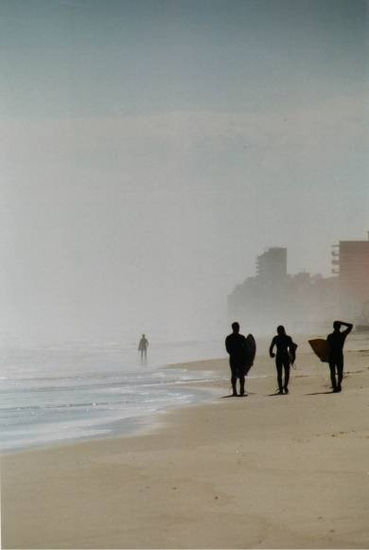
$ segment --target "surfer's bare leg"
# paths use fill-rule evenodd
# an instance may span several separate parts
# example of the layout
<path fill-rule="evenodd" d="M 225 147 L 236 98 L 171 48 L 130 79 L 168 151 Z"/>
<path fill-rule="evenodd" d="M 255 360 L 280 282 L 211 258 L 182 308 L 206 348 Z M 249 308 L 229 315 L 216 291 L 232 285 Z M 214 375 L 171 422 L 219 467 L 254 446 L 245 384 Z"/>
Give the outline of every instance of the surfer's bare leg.
<path fill-rule="evenodd" d="M 245 393 L 245 388 L 244 390 L 245 384 L 245 377 L 242 377 L 241 375 L 240 380 L 240 394 L 242 397 Z"/>

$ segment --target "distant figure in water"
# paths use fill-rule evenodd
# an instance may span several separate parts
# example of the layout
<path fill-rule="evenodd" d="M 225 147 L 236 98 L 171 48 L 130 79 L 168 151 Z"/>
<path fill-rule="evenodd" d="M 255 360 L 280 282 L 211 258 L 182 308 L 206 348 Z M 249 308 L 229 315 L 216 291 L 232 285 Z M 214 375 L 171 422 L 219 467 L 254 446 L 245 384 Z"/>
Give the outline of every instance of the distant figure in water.
<path fill-rule="evenodd" d="M 342 388 L 341 386 L 342 382 L 343 374 L 344 362 L 343 349 L 346 337 L 352 331 L 353 324 L 340 321 L 334 321 L 333 325 L 334 331 L 328 335 L 327 340 L 330 348 L 329 359 L 330 374 L 333 392 L 340 392 Z M 348 327 L 341 332 L 340 329 L 341 326 Z"/>
<path fill-rule="evenodd" d="M 247 344 L 245 336 L 239 333 L 240 327 L 239 322 L 234 322 L 232 325 L 232 333 L 226 337 L 225 344 L 226 350 L 230 356 L 229 361 L 231 372 L 231 381 L 233 393 L 233 396 L 237 396 L 237 378 L 240 382 L 240 396 L 246 395 L 244 387 L 245 383 L 245 377 L 247 369 Z"/>
<path fill-rule="evenodd" d="M 147 357 L 147 350 L 149 343 L 144 333 L 142 336 L 139 343 L 138 350 L 140 352 L 141 360 L 145 359 L 146 361 Z"/>
<path fill-rule="evenodd" d="M 291 337 L 287 335 L 284 326 L 280 325 L 277 328 L 277 335 L 272 340 L 269 350 L 270 357 L 275 358 L 275 362 L 277 371 L 277 379 L 279 391 L 277 392 L 280 394 L 289 394 L 288 386 L 290 373 L 290 365 L 294 363 L 296 350 L 298 346 L 294 343 Z M 276 354 L 272 351 L 276 346 Z M 284 370 L 284 383 L 283 380 L 283 368 Z"/>

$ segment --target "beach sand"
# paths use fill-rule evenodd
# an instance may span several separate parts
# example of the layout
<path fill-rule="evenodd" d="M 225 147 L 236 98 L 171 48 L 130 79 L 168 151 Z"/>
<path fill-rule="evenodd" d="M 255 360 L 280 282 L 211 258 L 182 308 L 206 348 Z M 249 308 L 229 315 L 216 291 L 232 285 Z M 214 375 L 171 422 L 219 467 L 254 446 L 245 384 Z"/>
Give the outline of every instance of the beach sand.
<path fill-rule="evenodd" d="M 1 458 L 2 483 L 2 548 L 331 548 L 369 548 L 369 350 L 346 352 L 346 373 L 342 394 L 330 394 L 328 369 L 309 353 L 299 354 L 298 368 L 292 372 L 289 396 L 272 396 L 276 386 L 273 363 L 268 357 L 259 357 L 252 373 L 266 376 L 248 380 L 249 396 L 244 398 L 222 398 L 229 393 L 228 381 L 214 383 L 216 393 L 213 403 L 174 410 L 161 417 L 161 424 L 146 434 L 87 442 L 6 455 Z M 228 379 L 229 368 L 226 360 L 192 363 L 188 368 L 220 369 Z"/>

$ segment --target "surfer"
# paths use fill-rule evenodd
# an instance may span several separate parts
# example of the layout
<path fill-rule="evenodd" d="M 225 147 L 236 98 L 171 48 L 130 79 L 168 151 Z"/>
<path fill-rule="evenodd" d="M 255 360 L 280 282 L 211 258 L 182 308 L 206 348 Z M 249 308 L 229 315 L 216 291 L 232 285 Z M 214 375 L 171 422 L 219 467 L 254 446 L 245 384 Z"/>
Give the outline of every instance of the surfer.
<path fill-rule="evenodd" d="M 146 359 L 147 357 L 147 350 L 149 343 L 144 333 L 142 336 L 139 343 L 138 350 L 140 352 L 141 356 L 141 360 Z"/>
<path fill-rule="evenodd" d="M 340 392 L 342 383 L 344 363 L 343 349 L 346 337 L 351 331 L 353 327 L 353 324 L 340 321 L 334 321 L 333 326 L 334 331 L 328 335 L 327 339 L 329 346 L 329 362 L 330 374 L 333 392 Z M 345 325 L 346 329 L 341 332 L 340 327 Z"/>
<path fill-rule="evenodd" d="M 232 325 L 232 333 L 226 337 L 225 344 L 226 350 L 229 355 L 229 362 L 231 370 L 231 381 L 233 393 L 233 396 L 237 396 L 237 378 L 240 382 L 240 396 L 245 396 L 245 391 L 244 387 L 245 383 L 245 378 L 247 367 L 247 342 L 245 336 L 239 333 L 240 327 L 239 322 L 234 322 Z"/>
<path fill-rule="evenodd" d="M 288 387 L 290 370 L 290 365 L 294 363 L 297 344 L 295 344 L 290 336 L 286 334 L 284 326 L 280 325 L 277 328 L 277 335 L 273 337 L 269 350 L 270 357 L 275 358 L 275 362 L 277 371 L 277 378 L 279 391 L 278 394 L 289 393 Z M 282 372 L 284 368 L 284 384 L 282 378 Z M 275 345 L 277 350 L 276 355 L 273 351 Z"/>

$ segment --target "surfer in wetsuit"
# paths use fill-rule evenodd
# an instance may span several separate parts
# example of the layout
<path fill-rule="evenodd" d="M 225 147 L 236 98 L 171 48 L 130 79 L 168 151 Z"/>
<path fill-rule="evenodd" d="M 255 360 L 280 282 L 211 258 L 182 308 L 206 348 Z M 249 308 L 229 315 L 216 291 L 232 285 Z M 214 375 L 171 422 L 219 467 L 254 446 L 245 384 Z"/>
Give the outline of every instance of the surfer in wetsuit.
<path fill-rule="evenodd" d="M 139 351 L 140 351 L 141 356 L 141 360 L 146 359 L 147 359 L 147 350 L 149 343 L 144 333 L 142 336 L 139 343 L 138 350 Z"/>
<path fill-rule="evenodd" d="M 342 388 L 341 386 L 342 382 L 344 362 L 343 349 L 346 337 L 352 331 L 353 324 L 340 321 L 334 321 L 333 326 L 334 330 L 327 338 L 330 350 L 329 357 L 329 364 L 331 380 L 333 392 L 340 392 Z M 344 325 L 347 328 L 341 332 L 339 328 Z"/>
<path fill-rule="evenodd" d="M 272 340 L 269 350 L 270 357 L 275 358 L 275 362 L 277 371 L 277 378 L 279 391 L 278 394 L 289 393 L 288 387 L 291 362 L 293 364 L 297 346 L 289 335 L 286 334 L 285 329 L 281 324 L 277 328 L 277 335 Z M 284 384 L 282 378 L 282 372 L 284 368 Z M 273 351 L 275 345 L 277 350 L 276 355 Z"/>
<path fill-rule="evenodd" d="M 233 396 L 237 396 L 237 379 L 240 379 L 240 396 L 245 396 L 245 388 L 244 390 L 247 359 L 247 344 L 245 336 L 239 333 L 240 327 L 239 322 L 234 322 L 232 325 L 232 333 L 226 337 L 225 344 L 226 350 L 229 355 L 229 362 L 231 370 L 231 381 L 233 393 Z"/>

